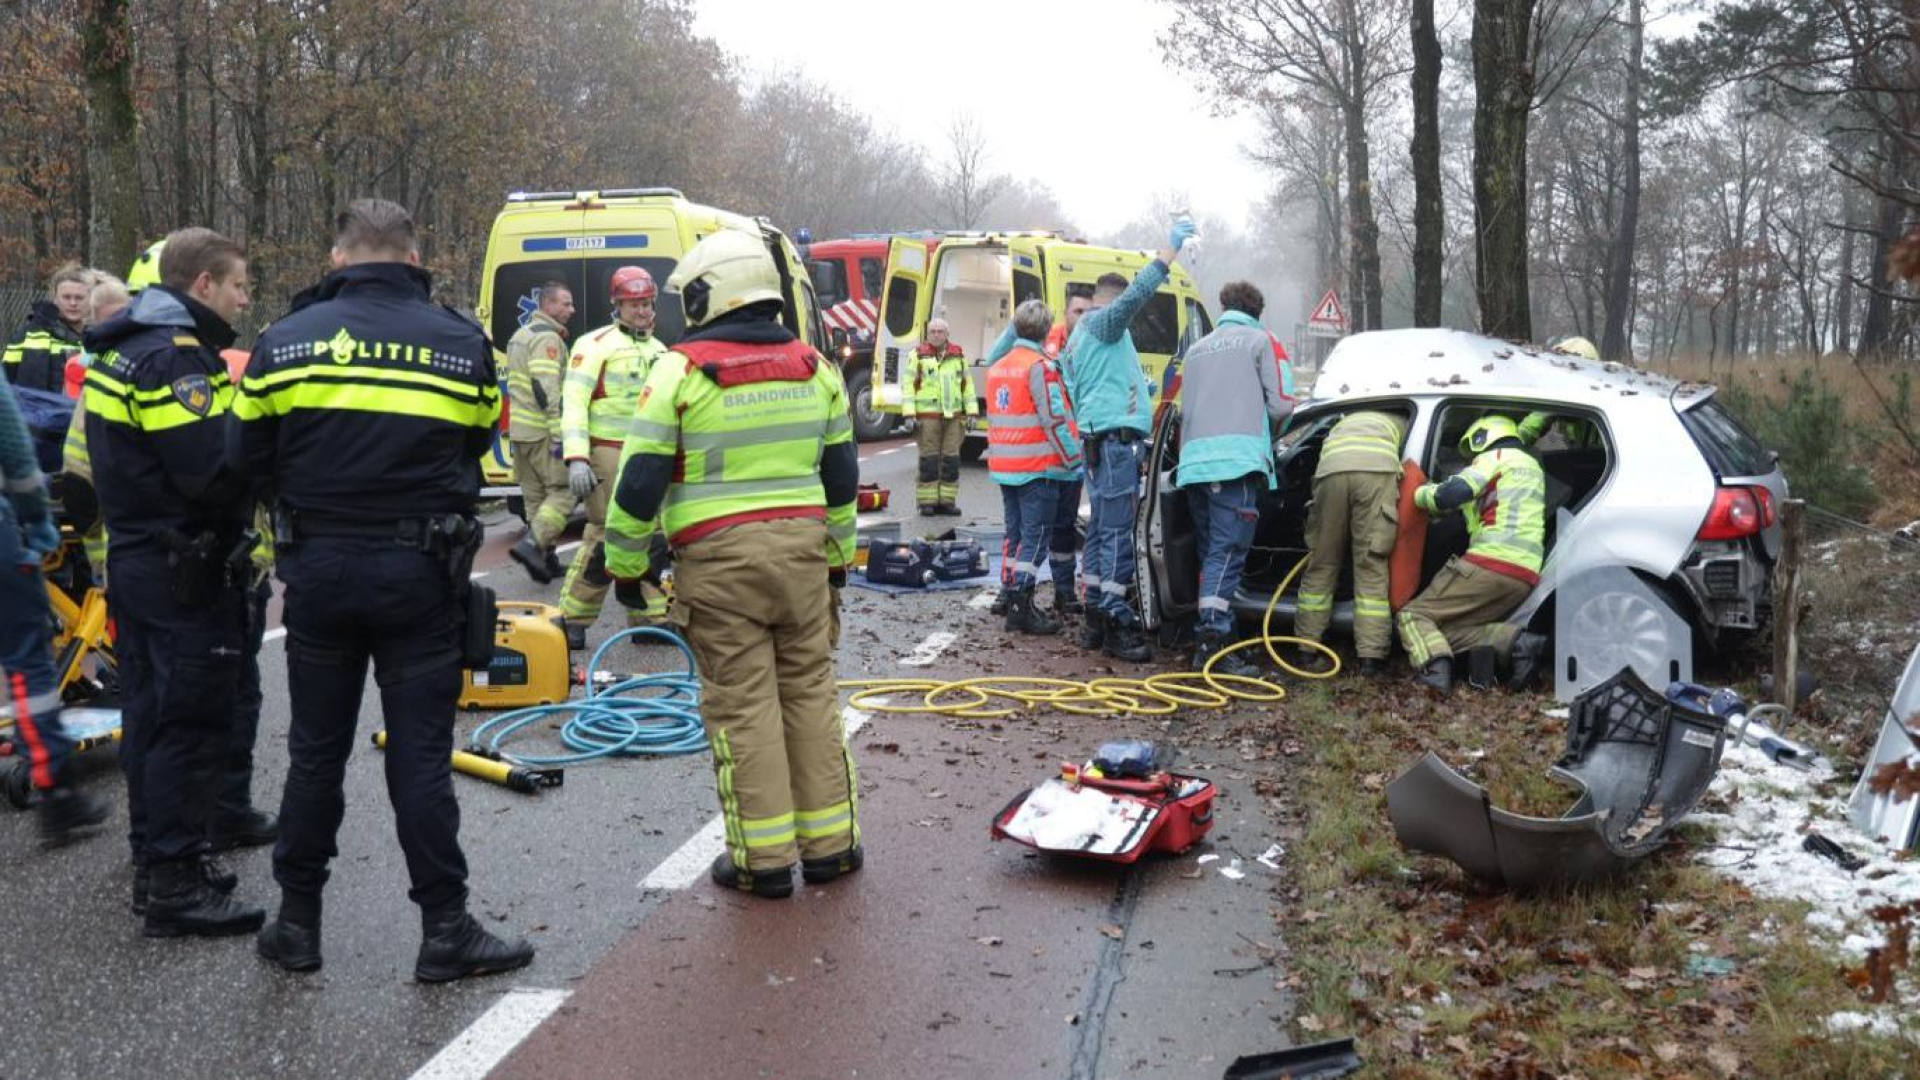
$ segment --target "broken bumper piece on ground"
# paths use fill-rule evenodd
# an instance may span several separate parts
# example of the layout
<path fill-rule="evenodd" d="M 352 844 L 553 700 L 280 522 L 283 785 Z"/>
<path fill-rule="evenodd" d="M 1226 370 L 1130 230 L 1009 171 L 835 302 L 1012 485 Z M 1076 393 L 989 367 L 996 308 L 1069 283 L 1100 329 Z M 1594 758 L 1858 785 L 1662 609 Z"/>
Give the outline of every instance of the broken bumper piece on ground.
<path fill-rule="evenodd" d="M 1920 796 L 1904 796 L 1893 790 L 1876 790 L 1875 778 L 1883 771 L 1910 761 L 1920 768 L 1920 722 L 1910 732 L 1907 721 L 1920 715 L 1920 649 L 1915 650 L 1895 691 L 1876 742 L 1850 800 L 1850 814 L 1854 827 L 1866 836 L 1886 842 L 1896 849 L 1910 848 L 1920 852 Z"/>
<path fill-rule="evenodd" d="M 1625 670 L 1581 694 L 1572 707 L 1567 750 L 1551 774 L 1580 786 L 1581 795 L 1569 810 L 1559 818 L 1528 817 L 1495 807 L 1486 792 L 1430 753 L 1387 787 L 1389 813 L 1399 840 L 1411 850 L 1446 856 L 1483 881 L 1522 890 L 1596 880 L 1615 875 L 1664 844 L 1667 833 L 1693 809 L 1715 774 L 1726 738 L 1723 721 L 1664 700 L 1629 670 Z"/>

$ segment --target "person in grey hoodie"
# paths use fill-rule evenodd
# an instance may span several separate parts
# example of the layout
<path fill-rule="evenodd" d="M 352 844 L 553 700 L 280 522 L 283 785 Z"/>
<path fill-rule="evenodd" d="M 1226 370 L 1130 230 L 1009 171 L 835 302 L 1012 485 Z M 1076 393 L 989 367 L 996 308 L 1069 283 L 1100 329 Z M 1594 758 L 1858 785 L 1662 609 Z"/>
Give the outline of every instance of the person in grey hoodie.
<path fill-rule="evenodd" d="M 1219 298 L 1223 313 L 1217 328 L 1188 349 L 1182 370 L 1180 452 L 1176 482 L 1185 491 L 1196 530 L 1201 567 L 1198 640 L 1193 666 L 1197 671 L 1231 643 L 1234 625 L 1230 602 L 1238 586 L 1258 522 L 1258 494 L 1275 486 L 1272 440 L 1275 431 L 1289 418 L 1294 406 L 1284 350 L 1259 321 L 1265 298 L 1250 282 L 1238 281 L 1224 285 Z M 1246 676 L 1258 670 L 1239 654 L 1229 654 L 1215 665 L 1216 672 Z"/>

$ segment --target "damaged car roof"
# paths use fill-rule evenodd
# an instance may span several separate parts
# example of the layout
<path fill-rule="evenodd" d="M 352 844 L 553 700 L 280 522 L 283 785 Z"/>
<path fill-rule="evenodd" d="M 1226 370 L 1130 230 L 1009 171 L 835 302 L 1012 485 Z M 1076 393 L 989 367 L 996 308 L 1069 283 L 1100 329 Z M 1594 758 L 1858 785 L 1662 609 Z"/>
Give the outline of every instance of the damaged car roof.
<path fill-rule="evenodd" d="M 1345 338 L 1331 352 L 1313 386 L 1312 399 L 1317 402 L 1447 390 L 1502 396 L 1590 399 L 1595 395 L 1645 396 L 1654 400 L 1711 395 L 1712 386 L 1685 382 L 1616 362 L 1594 362 L 1537 345 L 1520 344 L 1467 331 L 1422 328 L 1368 332 Z"/>

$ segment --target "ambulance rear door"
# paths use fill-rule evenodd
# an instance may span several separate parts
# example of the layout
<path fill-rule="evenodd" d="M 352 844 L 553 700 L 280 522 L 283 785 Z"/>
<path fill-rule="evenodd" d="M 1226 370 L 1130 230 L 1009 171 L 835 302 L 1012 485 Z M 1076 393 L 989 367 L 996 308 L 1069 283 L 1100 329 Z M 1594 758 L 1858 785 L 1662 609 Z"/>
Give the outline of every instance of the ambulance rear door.
<path fill-rule="evenodd" d="M 897 237 L 890 240 L 873 377 L 872 400 L 875 411 L 897 413 L 904 410 L 903 374 L 911 353 L 919 344 L 933 301 L 931 287 L 929 245 L 923 241 Z"/>

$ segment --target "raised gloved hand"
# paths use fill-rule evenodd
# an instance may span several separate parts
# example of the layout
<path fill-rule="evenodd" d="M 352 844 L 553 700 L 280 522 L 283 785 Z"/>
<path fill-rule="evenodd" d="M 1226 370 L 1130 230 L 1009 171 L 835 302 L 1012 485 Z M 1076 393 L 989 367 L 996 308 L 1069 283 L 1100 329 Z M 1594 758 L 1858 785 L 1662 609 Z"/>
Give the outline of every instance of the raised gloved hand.
<path fill-rule="evenodd" d="M 574 497 L 584 499 L 591 495 L 599 481 L 588 462 L 576 460 L 568 463 L 568 475 L 569 487 Z"/>
<path fill-rule="evenodd" d="M 61 542 L 58 529 L 51 520 L 44 518 L 38 521 L 25 525 L 23 529 L 23 551 L 21 561 L 23 565 L 38 565 L 49 555 L 60 547 Z"/>
<path fill-rule="evenodd" d="M 1436 511 L 1435 497 L 1438 489 L 1437 485 L 1430 483 L 1419 486 L 1415 491 L 1413 500 L 1414 504 L 1418 509 L 1431 513 Z"/>
<path fill-rule="evenodd" d="M 1198 233 L 1197 227 L 1192 221 L 1183 219 L 1174 223 L 1170 232 L 1169 241 L 1169 247 L 1177 256 L 1181 248 Z"/>

